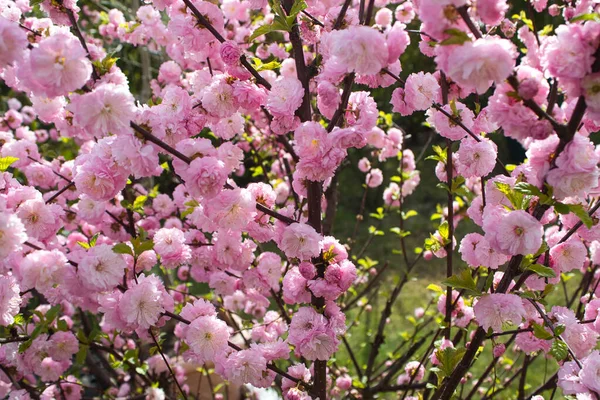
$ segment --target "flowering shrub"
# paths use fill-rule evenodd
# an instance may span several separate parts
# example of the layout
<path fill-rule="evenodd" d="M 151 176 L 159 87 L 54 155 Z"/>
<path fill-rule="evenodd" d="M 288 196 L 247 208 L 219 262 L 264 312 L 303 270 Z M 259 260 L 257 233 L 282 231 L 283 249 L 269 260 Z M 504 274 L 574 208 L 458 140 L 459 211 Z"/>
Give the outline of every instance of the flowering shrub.
<path fill-rule="evenodd" d="M 592 141 L 600 126 L 600 17 L 593 1 L 552 2 L 534 0 L 522 11 L 505 0 L 336 1 L 296 0 L 160 0 L 114 8 L 67 0 L 0 0 L 0 76 L 6 101 L 0 123 L 0 394 L 11 399 L 106 397 L 111 398 L 196 398 L 205 390 L 222 399 L 222 385 L 247 385 L 248 390 L 270 387 L 286 399 L 387 397 L 407 399 L 544 398 L 557 392 L 580 399 L 600 399 L 600 187 L 600 149 Z M 435 132 L 431 167 L 440 182 L 422 182 L 443 192 L 448 202 L 430 211 L 436 228 L 421 246 L 409 246 L 406 221 L 416 214 L 405 202 L 422 181 L 417 165 L 425 153 L 415 156 L 401 127 L 410 118 L 417 118 Z M 416 308 L 413 317 L 394 313 L 394 304 L 418 267 L 444 258 L 447 279 L 427 286 L 433 297 L 426 309 Z M 365 191 L 353 232 L 332 233 L 339 198 L 348 192 L 338 176 L 348 165 L 357 169 Z M 369 258 L 366 252 L 385 221 L 391 221 L 401 266 Z M 140 57 L 145 93 L 131 93 L 128 59 L 116 59 L 124 45 Z M 505 165 L 497 143 L 506 136 L 526 150 L 524 162 Z M 371 312 L 378 296 L 386 297 L 362 347 L 351 336 Z M 412 42 L 430 60 L 409 74 L 401 72 Z M 361 242 L 367 194 L 379 191 L 379 207 L 369 216 L 374 222 Z M 393 336 L 385 326 L 408 318 L 412 331 Z M 207 376 L 210 389 L 191 382 L 196 370 Z M 162 59 L 152 71 L 151 53 Z M 213 386 L 215 373 L 225 381 Z M 391 103 L 391 115 L 379 109 Z"/>

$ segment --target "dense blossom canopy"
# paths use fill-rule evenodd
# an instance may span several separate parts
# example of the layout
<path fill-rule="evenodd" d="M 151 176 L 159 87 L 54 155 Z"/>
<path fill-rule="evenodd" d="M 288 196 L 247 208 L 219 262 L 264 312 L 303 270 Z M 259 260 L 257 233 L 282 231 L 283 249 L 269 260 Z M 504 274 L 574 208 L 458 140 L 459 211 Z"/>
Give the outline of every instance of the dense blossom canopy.
<path fill-rule="evenodd" d="M 0 78 L 2 95 L 0 131 L 0 397 L 78 400 L 85 396 L 153 399 L 198 397 L 192 374 L 219 375 L 230 385 L 277 389 L 284 399 L 372 398 L 391 393 L 405 399 L 493 396 L 504 389 L 535 400 L 551 389 L 586 400 L 600 397 L 600 213 L 600 152 L 595 136 L 600 129 L 600 18 L 595 1 L 530 1 L 524 6 L 504 0 L 159 0 L 111 9 L 77 0 L 0 0 Z M 417 308 L 409 318 L 415 333 L 385 336 L 385 325 L 407 316 L 393 313 L 393 306 L 416 265 L 445 259 L 447 281 L 427 286 L 435 294 L 427 309 Z M 406 221 L 416 214 L 405 203 L 421 183 L 439 187 L 448 201 L 431 211 L 436 230 L 417 248 L 408 247 Z M 353 231 L 332 233 L 338 201 L 349 189 L 340 183 L 340 172 L 353 167 L 363 183 L 364 193 Z M 440 182 L 422 182 L 417 165 L 424 158 L 408 148 L 409 138 L 400 127 L 416 118 L 434 133 L 430 168 Z M 374 238 L 384 234 L 380 224 L 390 220 L 399 265 L 375 261 L 364 254 Z M 369 332 L 366 353 L 352 341 L 352 331 L 378 294 L 387 298 Z M 367 194 L 377 192 L 378 207 L 364 243 L 355 239 L 365 214 Z M 518 164 L 504 165 L 499 149 L 506 137 L 523 148 L 527 158 Z M 526 385 L 528 367 L 539 356 L 553 358 L 550 375 Z M 497 363 L 522 365 L 509 380 L 490 378 Z M 480 372 L 472 362 L 488 353 L 491 365 Z M 135 68 L 125 66 L 132 54 L 140 55 Z M 152 64 L 150 54 L 159 55 L 161 62 Z M 135 88 L 142 74 L 142 94 Z M 379 290 L 385 280 L 393 290 Z M 430 63 L 414 62 L 417 54 Z"/>

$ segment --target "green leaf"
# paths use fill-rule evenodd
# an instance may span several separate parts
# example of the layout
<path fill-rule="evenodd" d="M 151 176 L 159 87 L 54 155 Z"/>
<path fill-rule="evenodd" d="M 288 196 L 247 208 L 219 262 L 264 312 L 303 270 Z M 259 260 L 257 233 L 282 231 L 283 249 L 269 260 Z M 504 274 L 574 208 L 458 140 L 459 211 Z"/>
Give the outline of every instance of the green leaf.
<path fill-rule="evenodd" d="M 525 269 L 530 270 L 537 274 L 538 276 L 546 278 L 551 278 L 556 277 L 556 274 L 554 270 L 541 264 L 532 264 Z"/>
<path fill-rule="evenodd" d="M 569 210 L 575 214 L 582 222 L 586 227 L 586 228 L 590 229 L 593 225 L 594 224 L 593 220 L 586 210 L 585 209 L 583 205 L 579 204 L 570 204 L 572 205 L 568 205 Z"/>
<path fill-rule="evenodd" d="M 501 182 L 493 182 L 498 190 L 505 195 L 515 209 L 523 209 L 527 208 L 529 201 L 530 197 L 526 197 L 523 193 L 515 190 L 509 184 Z"/>
<path fill-rule="evenodd" d="M 568 355 L 568 348 L 566 344 L 562 340 L 556 339 L 555 339 L 552 345 L 549 353 L 558 361 L 561 361 L 566 359 Z"/>
<path fill-rule="evenodd" d="M 19 314 L 14 317 L 14 321 L 13 324 L 16 325 L 23 325 L 26 321 L 23 315 L 21 314 Z"/>
<path fill-rule="evenodd" d="M 119 58 L 113 57 L 111 56 L 113 55 L 107 55 L 103 60 L 99 60 L 93 61 L 93 66 L 94 64 L 95 69 L 100 76 L 102 76 L 109 72 L 110 72 L 111 68 L 115 65 L 118 59 Z M 126 29 L 130 29 L 129 25 Z"/>
<path fill-rule="evenodd" d="M 537 196 L 539 197 L 543 195 L 543 194 L 539 188 L 532 184 L 524 182 L 520 182 L 515 185 L 513 189 L 516 191 L 524 194 Z"/>
<path fill-rule="evenodd" d="M 252 33 L 252 34 L 249 39 L 249 41 L 252 41 L 258 37 L 277 30 L 273 25 L 263 25 L 259 27 Z"/>
<path fill-rule="evenodd" d="M 449 240 L 449 225 L 447 221 L 445 221 L 439 226 L 438 230 L 440 234 L 441 237 L 446 240 Z"/>
<path fill-rule="evenodd" d="M 512 189 L 510 185 L 506 183 L 500 182 L 494 182 L 494 183 L 496 187 L 499 191 L 507 196 L 511 194 L 512 193 Z"/>
<path fill-rule="evenodd" d="M 10 157 L 4 157 L 0 158 L 0 171 L 6 171 L 10 166 L 10 165 L 19 160 L 19 158 L 8 156 Z"/>
<path fill-rule="evenodd" d="M 451 28 L 453 29 L 448 29 L 443 32 L 451 36 L 438 44 L 442 45 L 461 45 L 467 42 L 471 41 L 471 39 L 466 32 L 459 29 Z"/>
<path fill-rule="evenodd" d="M 460 361 L 467 350 L 464 348 L 459 348 L 457 349 L 448 347 L 442 350 L 438 349 L 436 352 L 436 357 L 439 361 L 440 369 L 446 377 L 451 375 L 459 361 Z"/>
<path fill-rule="evenodd" d="M 150 192 L 149 191 L 148 197 L 153 198 L 157 197 L 158 194 L 160 194 L 159 189 L 159 185 L 155 185 Z"/>
<path fill-rule="evenodd" d="M 89 240 L 89 243 L 90 247 L 94 247 L 96 244 L 97 240 L 99 236 L 99 233 L 94 234 L 96 235 L 91 236 L 93 237 Z"/>
<path fill-rule="evenodd" d="M 133 210 L 143 210 L 143 208 L 148 197 L 144 195 L 141 195 L 135 198 L 133 205 Z"/>
<path fill-rule="evenodd" d="M 512 17 L 513 19 L 520 20 L 526 24 L 532 32 L 534 29 L 533 23 L 531 19 L 527 18 L 525 11 L 522 11 L 518 14 L 514 14 Z"/>
<path fill-rule="evenodd" d="M 182 212 L 181 213 L 181 218 L 185 218 L 189 215 L 193 213 L 195 210 L 195 208 L 191 207 L 189 208 L 188 208 Z"/>
<path fill-rule="evenodd" d="M 261 64 L 260 66 L 255 68 L 258 71 L 271 70 L 278 69 L 282 66 L 281 65 L 279 62 L 275 61 L 270 61 L 272 62 Z M 256 168 L 260 168 L 263 169 L 260 166 Z"/>
<path fill-rule="evenodd" d="M 363 389 L 367 386 L 362 382 L 356 378 L 354 378 L 352 382 L 352 385 L 354 388 Z"/>
<path fill-rule="evenodd" d="M 138 360 L 138 350 L 136 349 L 130 349 L 126 351 L 123 356 L 124 360 L 128 361 L 131 363 L 135 364 Z"/>
<path fill-rule="evenodd" d="M 80 345 L 79 350 L 76 355 L 76 363 L 80 365 L 86 364 L 85 363 L 85 362 L 89 346 L 87 345 Z"/>
<path fill-rule="evenodd" d="M 444 291 L 439 285 L 433 284 L 429 284 L 426 289 L 438 293 L 442 294 Z"/>
<path fill-rule="evenodd" d="M 118 243 L 112 247 L 113 252 L 119 254 L 128 254 L 134 256 L 133 251 L 127 244 L 123 243 Z"/>
<path fill-rule="evenodd" d="M 263 25 L 256 29 L 252 34 L 249 39 L 250 42 L 260 36 L 276 31 L 283 31 L 290 32 L 291 28 L 285 19 L 279 15 L 276 15 L 272 24 L 268 25 Z"/>
<path fill-rule="evenodd" d="M 61 305 L 57 305 L 52 307 L 46 312 L 45 319 L 45 324 L 50 325 L 58 315 L 61 309 Z"/>
<path fill-rule="evenodd" d="M 88 243 L 81 241 L 77 241 L 77 244 L 81 246 L 83 248 L 87 250 L 91 249 L 90 248 L 90 245 Z"/>
<path fill-rule="evenodd" d="M 418 214 L 418 212 L 414 210 L 410 210 L 406 212 L 404 214 L 404 211 L 402 216 L 404 220 L 406 220 L 414 216 L 417 216 Z"/>
<path fill-rule="evenodd" d="M 569 212 L 569 206 L 566 204 L 558 202 L 557 201 L 554 205 L 554 207 L 555 211 L 561 214 L 568 214 Z"/>
<path fill-rule="evenodd" d="M 376 211 L 378 212 L 376 213 L 371 213 L 369 214 L 370 216 L 379 220 L 382 220 L 384 217 L 384 211 L 383 207 L 378 207 Z"/>
<path fill-rule="evenodd" d="M 68 325 L 64 319 L 59 319 L 57 322 L 57 326 L 60 331 L 68 331 L 69 329 Z"/>
<path fill-rule="evenodd" d="M 596 13 L 584 13 L 586 14 L 581 14 L 572 18 L 569 22 L 574 23 L 572 22 L 583 21 L 593 21 L 600 22 L 600 14 Z"/>
<path fill-rule="evenodd" d="M 135 254 L 138 255 L 142 254 L 145 251 L 153 249 L 153 241 L 151 240 L 147 240 L 149 241 L 145 241 L 136 246 L 134 244 L 135 250 Z"/>
<path fill-rule="evenodd" d="M 454 275 L 448 278 L 441 283 L 446 286 L 450 286 L 457 289 L 464 289 L 473 294 L 477 295 L 481 294 L 477 288 L 476 283 L 471 275 L 470 270 L 466 269 L 461 272 L 461 275 Z"/>
<path fill-rule="evenodd" d="M 532 325 L 533 327 L 533 333 L 536 338 L 544 340 L 549 340 L 553 338 L 554 337 L 551 333 L 546 330 L 545 330 L 543 326 L 534 322 Z"/>
<path fill-rule="evenodd" d="M 299 13 L 307 8 L 307 3 L 303 0 L 296 0 L 293 5 L 290 11 L 289 16 L 295 18 Z"/>

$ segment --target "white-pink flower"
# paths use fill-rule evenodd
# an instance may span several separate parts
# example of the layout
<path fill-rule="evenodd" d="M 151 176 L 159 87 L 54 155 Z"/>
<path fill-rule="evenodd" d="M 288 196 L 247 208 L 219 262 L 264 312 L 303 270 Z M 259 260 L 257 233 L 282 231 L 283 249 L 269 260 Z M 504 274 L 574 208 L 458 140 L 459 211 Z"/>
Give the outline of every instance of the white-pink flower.
<path fill-rule="evenodd" d="M 0 257 L 4 258 L 8 256 L 12 253 L 22 249 L 22 245 L 27 239 L 27 235 L 25 231 L 25 227 L 17 215 L 3 212 L 0 212 Z"/>
<path fill-rule="evenodd" d="M 0 69 L 1 69 L 12 63 L 21 59 L 24 53 L 28 43 L 27 39 L 27 35 L 23 29 L 19 27 L 17 23 L 8 20 L 0 15 Z"/>
<path fill-rule="evenodd" d="M 130 131 L 130 121 L 134 118 L 136 110 L 134 102 L 134 98 L 126 86 L 109 83 L 98 86 L 93 92 L 78 96 L 72 96 L 71 103 L 68 108 L 74 115 L 74 124 L 89 132 L 96 137 L 101 137 L 111 133 L 116 135 L 126 133 Z"/>
<path fill-rule="evenodd" d="M 321 236 L 316 232 L 314 228 L 309 225 L 302 223 L 293 223 L 285 228 L 279 247 L 289 258 L 297 258 L 301 260 L 308 260 L 319 255 L 320 251 L 320 246 Z"/>
<path fill-rule="evenodd" d="M 173 299 L 166 291 L 162 283 L 156 276 L 152 275 L 147 276 L 142 275 L 137 278 L 138 282 L 130 282 L 132 285 L 128 290 L 124 292 L 118 305 L 120 316 L 129 326 L 132 329 L 147 329 L 156 324 L 161 315 L 165 311 L 173 311 Z"/>
<path fill-rule="evenodd" d="M 276 116 L 293 116 L 295 111 L 299 108 L 302 103 L 304 92 L 301 81 L 294 77 L 286 77 L 280 76 L 274 83 L 268 95 L 266 106 L 271 113 Z"/>
<path fill-rule="evenodd" d="M 62 30 L 42 40 L 37 47 L 31 50 L 29 58 L 29 74 L 24 78 L 34 94 L 49 97 L 54 97 L 64 95 L 81 88 L 90 78 L 92 70 L 91 62 L 87 59 L 87 54 L 75 36 L 67 31 Z M 25 73 L 26 68 L 18 70 Z"/>
<path fill-rule="evenodd" d="M 460 85 L 466 88 L 474 88 L 479 94 L 483 93 L 494 83 L 500 84 L 512 73 L 517 55 L 516 47 L 508 40 L 495 37 L 480 38 L 473 42 L 467 42 L 452 49 L 447 60 L 447 73 L 449 77 Z"/>
<path fill-rule="evenodd" d="M 229 333 L 227 329 L 227 325 L 213 315 L 204 315 L 194 319 L 188 327 L 185 339 L 191 351 L 201 362 L 214 361 L 215 357 L 226 351 L 228 345 Z"/>
<path fill-rule="evenodd" d="M 5 276 L 0 276 L 0 325 L 5 326 L 11 325 L 14 321 L 14 317 L 19 313 L 22 300 L 20 294 L 20 288 L 14 276 L 10 275 Z"/>
<path fill-rule="evenodd" d="M 383 67 L 387 66 L 389 53 L 385 39 L 383 35 L 375 29 L 364 26 L 352 26 L 347 29 L 335 31 L 329 34 L 328 43 L 332 58 L 329 62 L 333 62 L 342 69 L 348 72 L 355 72 L 361 75 L 374 75 L 381 71 Z"/>
<path fill-rule="evenodd" d="M 540 247 L 542 243 L 543 231 L 542 224 L 527 212 L 522 210 L 516 210 L 507 213 L 500 218 L 496 220 L 494 215 L 489 216 L 489 222 L 484 216 L 484 229 L 486 232 L 486 237 L 492 246 L 496 248 L 499 252 L 509 255 L 526 255 L 535 253 Z"/>
<path fill-rule="evenodd" d="M 478 177 L 485 177 L 493 170 L 496 163 L 497 146 L 491 140 L 484 138 L 479 142 L 470 138 L 462 139 L 458 154 L 458 163 L 457 167 L 459 174 L 465 178 Z"/>
<path fill-rule="evenodd" d="M 112 289 L 122 282 L 126 264 L 122 256 L 113 252 L 112 246 L 105 244 L 100 244 L 89 249 L 79 263 L 78 268 L 78 276 L 86 288 L 99 291 L 104 291 Z"/>
<path fill-rule="evenodd" d="M 485 295 L 480 298 L 473 308 L 474 309 L 475 317 L 480 326 L 486 330 L 490 328 L 495 332 L 502 332 L 504 324 L 509 323 L 513 325 L 519 325 L 526 314 L 522 299 L 516 295 L 511 294 L 493 293 L 495 294 Z"/>

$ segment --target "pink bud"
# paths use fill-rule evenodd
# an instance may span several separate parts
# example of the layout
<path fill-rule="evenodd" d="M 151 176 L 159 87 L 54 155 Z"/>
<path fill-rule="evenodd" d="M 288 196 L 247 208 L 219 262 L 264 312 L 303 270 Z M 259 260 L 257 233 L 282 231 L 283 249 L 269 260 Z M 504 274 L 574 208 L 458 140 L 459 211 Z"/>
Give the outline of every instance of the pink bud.
<path fill-rule="evenodd" d="M 314 278 L 316 274 L 316 268 L 312 263 L 308 262 L 301 262 L 299 266 L 299 271 L 300 273 L 305 279 L 310 280 Z"/>
<path fill-rule="evenodd" d="M 493 355 L 495 358 L 499 357 L 503 355 L 506 349 L 505 345 L 503 344 L 499 344 L 493 347 Z"/>

